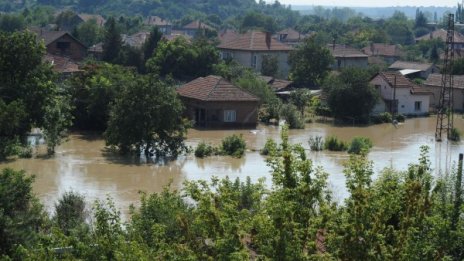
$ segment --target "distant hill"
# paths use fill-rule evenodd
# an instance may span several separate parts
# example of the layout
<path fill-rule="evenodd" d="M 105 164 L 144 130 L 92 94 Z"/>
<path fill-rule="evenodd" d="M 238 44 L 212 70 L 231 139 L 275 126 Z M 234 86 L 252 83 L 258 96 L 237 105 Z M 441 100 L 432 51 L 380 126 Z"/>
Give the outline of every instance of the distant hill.
<path fill-rule="evenodd" d="M 406 16 L 412 19 L 415 18 L 416 10 L 418 8 L 428 16 L 429 20 L 433 18 L 435 11 L 439 20 L 442 17 L 444 13 L 449 12 L 455 13 L 456 8 L 434 6 L 428 7 L 406 6 L 397 6 L 395 7 L 347 7 L 359 13 L 363 14 L 374 19 L 387 18 L 391 16 L 395 11 L 399 11 L 405 13 Z M 291 9 L 298 11 L 303 15 L 313 14 L 312 10 L 316 6 L 302 5 L 294 5 Z M 322 6 L 325 8 L 333 8 L 336 6 Z"/>

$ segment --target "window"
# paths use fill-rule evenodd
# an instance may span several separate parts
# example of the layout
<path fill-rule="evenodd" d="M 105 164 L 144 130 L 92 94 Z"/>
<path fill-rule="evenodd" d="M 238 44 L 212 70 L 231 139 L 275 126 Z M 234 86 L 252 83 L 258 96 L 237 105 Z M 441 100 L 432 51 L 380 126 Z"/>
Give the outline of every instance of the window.
<path fill-rule="evenodd" d="M 56 45 L 57 48 L 63 50 L 70 48 L 70 42 L 57 42 Z"/>
<path fill-rule="evenodd" d="M 236 120 L 236 111 L 234 110 L 225 110 L 224 113 L 224 122 L 235 122 Z"/>
<path fill-rule="evenodd" d="M 414 109 L 415 107 L 415 111 L 421 111 L 421 103 L 423 102 L 419 101 L 416 101 L 415 104 Z"/>
<path fill-rule="evenodd" d="M 251 67 L 256 68 L 257 61 L 257 57 L 258 56 L 254 55 L 253 54 Z"/>
<path fill-rule="evenodd" d="M 233 59 L 233 54 L 230 52 L 223 52 L 222 55 L 222 59 L 224 60 L 228 60 Z"/>

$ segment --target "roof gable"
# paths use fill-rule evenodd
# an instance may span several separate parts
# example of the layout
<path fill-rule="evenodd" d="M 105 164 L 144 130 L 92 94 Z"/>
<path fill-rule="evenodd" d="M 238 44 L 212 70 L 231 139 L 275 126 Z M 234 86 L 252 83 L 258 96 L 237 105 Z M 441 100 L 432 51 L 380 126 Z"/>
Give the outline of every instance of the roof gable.
<path fill-rule="evenodd" d="M 176 90 L 179 95 L 183 97 L 195 99 L 205 101 L 260 101 L 257 97 L 223 79 L 222 77 L 210 75 L 206 77 L 200 77 L 190 82 L 183 85 Z"/>
<path fill-rule="evenodd" d="M 427 40 L 436 39 L 440 39 L 444 42 L 446 41 L 447 35 L 447 31 L 443 29 L 439 29 L 434 31 L 433 31 L 423 36 L 416 38 L 416 41 Z M 460 33 L 456 31 L 454 33 L 454 42 L 457 43 L 464 43 L 464 36 Z"/>
<path fill-rule="evenodd" d="M 358 50 L 346 45 L 336 44 L 328 44 L 327 47 L 333 56 L 337 58 L 347 58 L 345 57 L 351 58 L 349 57 L 356 58 L 367 58 L 368 56 L 359 50 Z"/>
<path fill-rule="evenodd" d="M 38 40 L 42 39 L 44 42 L 46 47 L 60 38 L 65 36 L 67 35 L 71 38 L 77 43 L 85 48 L 87 48 L 84 44 L 74 37 L 69 33 L 65 31 L 50 31 L 39 28 L 33 28 L 31 31 L 35 33 L 37 37 Z"/>
<path fill-rule="evenodd" d="M 270 33 L 261 32 L 257 31 L 249 31 L 244 34 L 240 34 L 236 37 L 227 41 L 223 41 L 217 48 L 224 49 L 236 50 L 253 51 L 289 51 L 293 49 L 291 46 L 285 44 L 278 41 L 271 37 Z"/>

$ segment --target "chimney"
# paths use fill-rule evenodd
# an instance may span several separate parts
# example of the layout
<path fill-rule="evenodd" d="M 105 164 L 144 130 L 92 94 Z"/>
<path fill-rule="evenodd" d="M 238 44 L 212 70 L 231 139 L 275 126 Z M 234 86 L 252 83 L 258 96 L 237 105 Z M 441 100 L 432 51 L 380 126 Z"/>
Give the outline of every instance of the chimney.
<path fill-rule="evenodd" d="M 271 33 L 269 32 L 265 32 L 266 35 L 265 36 L 266 45 L 268 49 L 270 49 L 271 41 Z"/>

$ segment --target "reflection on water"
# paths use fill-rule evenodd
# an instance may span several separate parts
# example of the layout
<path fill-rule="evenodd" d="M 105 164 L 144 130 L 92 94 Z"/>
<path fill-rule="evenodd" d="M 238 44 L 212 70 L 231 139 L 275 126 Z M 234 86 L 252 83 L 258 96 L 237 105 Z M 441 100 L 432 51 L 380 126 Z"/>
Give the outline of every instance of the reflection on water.
<path fill-rule="evenodd" d="M 51 158 L 20 159 L 10 162 L 0 164 L 0 168 L 7 167 L 24 170 L 37 176 L 34 189 L 48 209 L 52 209 L 57 198 L 66 191 L 73 190 L 85 195 L 89 201 L 104 199 L 108 196 L 112 197 L 123 213 L 127 213 L 129 205 L 138 202 L 139 191 L 158 192 L 172 181 L 172 188 L 180 188 L 185 179 L 208 179 L 213 176 L 234 178 L 250 176 L 253 182 L 265 176 L 267 184 L 271 184 L 270 170 L 262 156 L 256 151 L 249 151 L 243 159 L 216 156 L 198 160 L 192 155 L 182 157 L 177 160 L 163 164 L 145 163 L 136 158 L 119 156 L 104 150 L 104 142 L 99 136 L 83 135 L 72 135 L 57 150 L 56 155 Z M 429 145 L 432 165 L 437 174 L 458 159 L 458 153 L 463 152 L 464 147 L 462 143 L 452 144 L 447 142 L 435 143 L 434 138 L 436 118 L 431 117 L 410 119 L 396 128 L 391 124 L 384 124 L 367 127 L 354 127 L 348 126 L 340 127 L 318 123 L 308 124 L 305 130 L 290 130 L 289 135 L 290 143 L 300 143 L 306 148 L 315 166 L 321 166 L 330 174 L 329 181 L 336 198 L 340 200 L 347 196 L 344 186 L 343 164 L 350 157 L 344 152 L 309 152 L 308 138 L 312 136 L 324 136 L 334 135 L 349 142 L 354 136 L 365 136 L 373 140 L 374 146 L 368 157 L 374 162 L 375 173 L 388 166 L 405 171 L 409 163 L 416 162 L 419 156 L 421 145 Z M 203 140 L 218 146 L 224 137 L 234 134 L 242 134 L 250 150 L 260 150 L 264 145 L 268 137 L 280 141 L 280 129 L 275 126 L 259 126 L 257 130 L 231 130 L 209 131 L 189 130 L 187 144 L 193 147 Z M 460 117 L 455 119 L 455 127 L 464 131 L 464 120 Z"/>

